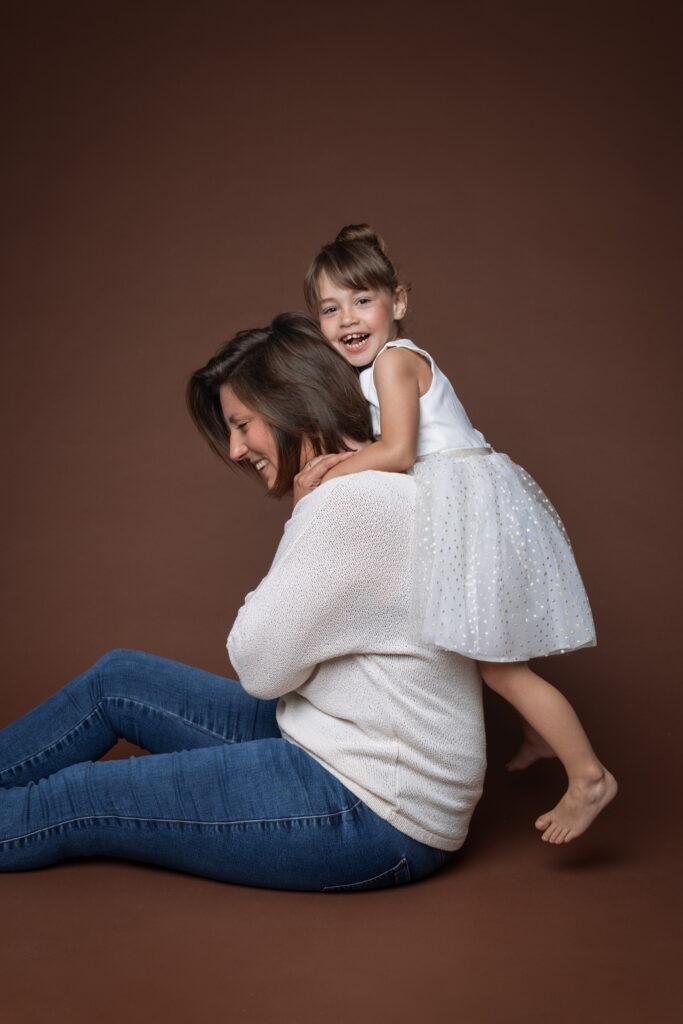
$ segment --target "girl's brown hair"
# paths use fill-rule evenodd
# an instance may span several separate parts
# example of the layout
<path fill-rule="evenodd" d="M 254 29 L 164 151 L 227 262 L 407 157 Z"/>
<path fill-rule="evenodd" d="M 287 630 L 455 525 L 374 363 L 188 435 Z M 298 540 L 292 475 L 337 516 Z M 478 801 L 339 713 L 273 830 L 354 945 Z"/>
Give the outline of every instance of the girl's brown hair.
<path fill-rule="evenodd" d="M 364 442 L 373 440 L 369 407 L 360 389 L 356 373 L 343 357 L 327 344 L 316 321 L 305 313 L 287 312 L 275 317 L 269 327 L 241 331 L 221 347 L 208 363 L 193 373 L 187 385 L 187 404 L 192 419 L 215 453 L 230 466 L 235 464 L 229 457 L 230 429 L 223 418 L 219 388 L 228 383 L 240 401 L 261 415 L 272 429 L 278 452 L 278 474 L 270 495 L 278 498 L 289 492 L 300 467 L 303 440 L 310 441 L 315 455 L 351 450 L 345 440 Z M 261 481 L 260 474 L 247 460 L 236 463 L 242 470 Z"/>
<path fill-rule="evenodd" d="M 319 279 L 324 272 L 334 281 L 341 286 L 357 291 L 365 289 L 386 289 L 393 295 L 398 287 L 403 287 L 406 292 L 410 289 L 400 281 L 397 271 L 388 255 L 384 240 L 367 224 L 346 225 L 337 235 L 334 241 L 322 247 L 309 266 L 304 279 L 304 295 L 307 306 L 312 315 L 318 317 L 320 304 Z"/>

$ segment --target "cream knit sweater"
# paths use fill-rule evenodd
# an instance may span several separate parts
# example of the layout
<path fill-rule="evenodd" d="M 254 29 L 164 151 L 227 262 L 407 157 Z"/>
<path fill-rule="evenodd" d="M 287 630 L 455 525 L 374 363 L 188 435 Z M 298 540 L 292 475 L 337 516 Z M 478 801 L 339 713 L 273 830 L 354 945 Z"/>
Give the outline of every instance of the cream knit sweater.
<path fill-rule="evenodd" d="M 299 501 L 287 525 L 268 575 L 246 598 L 228 638 L 229 656 L 245 690 L 260 699 L 280 698 L 276 718 L 283 737 L 303 748 L 380 816 L 411 837 L 442 850 L 456 850 L 464 842 L 472 813 L 481 794 L 486 763 L 480 680 L 476 664 L 458 654 L 417 643 L 411 635 L 410 618 L 415 481 L 408 475 L 368 471 L 334 479 Z"/>

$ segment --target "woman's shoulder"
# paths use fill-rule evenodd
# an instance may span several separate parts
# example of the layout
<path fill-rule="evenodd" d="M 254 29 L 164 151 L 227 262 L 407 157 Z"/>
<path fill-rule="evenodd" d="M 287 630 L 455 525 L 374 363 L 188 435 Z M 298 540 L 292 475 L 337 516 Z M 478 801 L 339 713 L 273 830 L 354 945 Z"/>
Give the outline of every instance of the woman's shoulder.
<path fill-rule="evenodd" d="M 381 549 L 389 559 L 400 556 L 409 546 L 414 520 L 416 486 L 412 476 L 369 470 L 331 480 L 299 500 L 284 530 L 274 564 L 303 549 L 308 552 L 306 558 L 333 560 L 346 564 L 349 570 L 370 551 Z"/>
<path fill-rule="evenodd" d="M 350 515 L 358 516 L 360 510 L 366 517 L 370 508 L 376 513 L 404 516 L 412 514 L 415 495 L 415 480 L 404 473 L 392 473 L 374 470 L 366 470 L 361 472 L 335 478 L 322 485 L 298 502 L 294 514 L 306 520 L 325 517 L 344 524 Z"/>

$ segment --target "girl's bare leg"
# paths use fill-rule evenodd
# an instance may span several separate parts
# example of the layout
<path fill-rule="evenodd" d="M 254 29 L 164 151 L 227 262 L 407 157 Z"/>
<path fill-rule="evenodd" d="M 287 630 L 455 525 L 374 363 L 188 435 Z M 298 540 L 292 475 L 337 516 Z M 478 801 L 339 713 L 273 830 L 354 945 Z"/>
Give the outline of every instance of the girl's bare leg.
<path fill-rule="evenodd" d="M 555 752 L 543 738 L 523 717 L 521 721 L 523 737 L 522 743 L 517 753 L 505 764 L 508 771 L 524 770 L 540 758 L 553 758 L 557 756 Z"/>
<path fill-rule="evenodd" d="M 582 834 L 617 793 L 617 781 L 598 759 L 576 714 L 566 698 L 552 685 L 532 671 L 526 663 L 499 663 L 479 662 L 482 678 L 491 688 L 514 706 L 531 728 L 519 753 L 520 763 L 514 767 L 522 767 L 525 759 L 529 763 L 541 756 L 551 756 L 554 751 L 564 765 L 568 778 L 568 790 L 555 808 L 539 817 L 535 824 L 544 841 L 556 844 L 568 842 Z M 538 744 L 533 733 L 539 736 L 545 747 Z"/>

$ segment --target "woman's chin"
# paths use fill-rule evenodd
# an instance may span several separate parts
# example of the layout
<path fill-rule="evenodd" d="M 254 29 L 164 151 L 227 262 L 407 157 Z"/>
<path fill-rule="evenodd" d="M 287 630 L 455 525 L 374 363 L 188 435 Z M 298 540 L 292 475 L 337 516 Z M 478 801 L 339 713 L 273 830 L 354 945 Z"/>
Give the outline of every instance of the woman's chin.
<path fill-rule="evenodd" d="M 272 490 L 275 485 L 277 477 L 277 471 L 270 463 L 263 467 L 264 468 L 256 470 L 261 485 L 268 491 Z"/>

